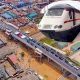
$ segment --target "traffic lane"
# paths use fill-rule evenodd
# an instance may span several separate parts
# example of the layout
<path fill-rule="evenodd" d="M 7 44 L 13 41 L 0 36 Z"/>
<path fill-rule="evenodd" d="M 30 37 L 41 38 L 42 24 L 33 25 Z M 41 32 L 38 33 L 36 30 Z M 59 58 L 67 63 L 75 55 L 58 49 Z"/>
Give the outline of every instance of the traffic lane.
<path fill-rule="evenodd" d="M 24 40 L 19 37 L 13 33 L 11 33 L 11 36 L 16 39 L 20 41 L 26 45 L 27 46 L 32 47 L 30 48 L 35 49 L 34 47 L 29 44 L 29 43 L 25 41 L 25 38 Z"/>

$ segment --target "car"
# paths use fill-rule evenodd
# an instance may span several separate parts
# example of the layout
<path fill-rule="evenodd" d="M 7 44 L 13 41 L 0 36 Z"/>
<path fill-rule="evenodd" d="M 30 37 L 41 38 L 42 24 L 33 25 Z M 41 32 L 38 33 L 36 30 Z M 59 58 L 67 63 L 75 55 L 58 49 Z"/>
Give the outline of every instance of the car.
<path fill-rule="evenodd" d="M 73 67 L 73 64 L 70 62 L 66 60 L 65 61 L 66 63 L 72 67 Z"/>
<path fill-rule="evenodd" d="M 33 39 L 32 41 L 35 43 L 36 43 L 36 40 Z"/>
<path fill-rule="evenodd" d="M 42 45 L 41 47 L 45 49 L 45 46 Z"/>
<path fill-rule="evenodd" d="M 74 68 L 78 70 L 79 68 L 80 67 L 74 66 Z"/>
<path fill-rule="evenodd" d="M 36 43 L 39 45 L 40 45 L 40 43 Z"/>
<path fill-rule="evenodd" d="M 32 42 L 29 44 L 34 45 Z"/>
<path fill-rule="evenodd" d="M 34 47 L 37 48 L 37 46 Z"/>
<path fill-rule="evenodd" d="M 50 49 L 46 48 L 47 51 L 50 51 L 48 50 Z"/>
<path fill-rule="evenodd" d="M 49 49 L 54 52 L 55 52 L 55 50 L 51 48 Z"/>
<path fill-rule="evenodd" d="M 59 56 L 55 54 L 56 58 L 57 57 Z"/>
<path fill-rule="evenodd" d="M 63 58 L 61 57 L 58 58 L 61 60 L 63 60 Z"/>
<path fill-rule="evenodd" d="M 26 38 L 26 36 L 19 32 L 15 32 L 16 35 L 21 38 Z"/>
<path fill-rule="evenodd" d="M 67 63 L 72 67 L 74 66 L 72 62 Z"/>
<path fill-rule="evenodd" d="M 32 40 L 34 38 L 30 37 L 28 37 Z"/>
<path fill-rule="evenodd" d="M 53 53 L 55 52 L 51 51 L 52 54 L 55 54 Z"/>
<path fill-rule="evenodd" d="M 17 35 L 21 32 L 16 31 L 15 34 Z"/>
<path fill-rule="evenodd" d="M 31 41 L 27 38 L 25 38 L 27 42 L 29 42 Z"/>
<path fill-rule="evenodd" d="M 22 34 L 21 38 L 26 38 L 26 36 Z"/>
<path fill-rule="evenodd" d="M 65 62 L 68 63 L 70 63 L 66 60 L 65 58 Z"/>
<path fill-rule="evenodd" d="M 31 37 L 29 37 L 31 41 L 33 41 L 35 44 L 36 40 Z"/>

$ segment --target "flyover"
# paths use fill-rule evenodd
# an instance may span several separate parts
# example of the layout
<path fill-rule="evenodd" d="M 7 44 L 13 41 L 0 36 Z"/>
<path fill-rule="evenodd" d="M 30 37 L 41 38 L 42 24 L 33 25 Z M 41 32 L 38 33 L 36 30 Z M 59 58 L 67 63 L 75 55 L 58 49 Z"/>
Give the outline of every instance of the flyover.
<path fill-rule="evenodd" d="M 55 62 L 59 65 L 64 69 L 71 73 L 72 74 L 77 77 L 77 80 L 80 80 L 80 68 L 78 69 L 77 69 L 71 64 L 67 61 L 67 58 L 58 51 L 56 51 L 56 50 L 45 45 L 30 37 L 28 35 L 21 32 L 17 29 L 11 26 L 4 23 L 5 22 L 0 22 L 0 29 L 4 29 L 4 30 L 8 29 L 12 31 L 11 32 L 10 35 L 15 39 L 16 39 L 21 42 L 27 46 L 28 46 L 34 50 L 36 50 L 36 48 L 37 48 L 43 52 L 41 53 L 50 59 Z M 25 38 L 21 38 L 16 34 L 15 33 L 16 31 L 25 36 L 27 36 Z"/>

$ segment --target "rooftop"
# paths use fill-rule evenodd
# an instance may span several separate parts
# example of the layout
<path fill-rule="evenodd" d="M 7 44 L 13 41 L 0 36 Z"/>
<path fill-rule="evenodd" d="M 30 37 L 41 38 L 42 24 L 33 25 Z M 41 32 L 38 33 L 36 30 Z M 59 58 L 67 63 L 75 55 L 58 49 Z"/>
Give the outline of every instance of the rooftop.
<path fill-rule="evenodd" d="M 4 68 L 1 64 L 0 66 L 0 79 L 3 78 L 4 78 L 4 79 L 8 77 L 7 73 L 6 73 Z"/>
<path fill-rule="evenodd" d="M 80 42 L 77 42 L 71 46 L 71 50 L 74 52 L 76 52 L 80 50 Z"/>
<path fill-rule="evenodd" d="M 15 64 L 17 63 L 17 58 L 15 54 L 11 54 L 13 55 L 9 55 L 8 57 L 11 61 L 12 62 Z"/>

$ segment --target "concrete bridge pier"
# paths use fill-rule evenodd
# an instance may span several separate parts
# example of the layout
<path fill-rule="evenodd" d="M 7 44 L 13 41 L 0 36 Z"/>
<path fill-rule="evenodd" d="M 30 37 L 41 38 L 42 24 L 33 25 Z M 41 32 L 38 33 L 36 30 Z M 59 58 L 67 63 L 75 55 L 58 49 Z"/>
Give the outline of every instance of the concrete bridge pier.
<path fill-rule="evenodd" d="M 65 69 L 63 68 L 61 68 L 61 70 L 64 74 Z"/>
<path fill-rule="evenodd" d="M 71 73 L 67 71 L 63 68 L 61 68 L 61 70 L 63 74 L 64 77 L 69 77 L 67 76 L 71 75 Z"/>
<path fill-rule="evenodd" d="M 61 68 L 61 72 L 64 74 L 57 79 L 58 80 L 65 80 L 65 78 L 69 76 L 71 73 L 70 73 L 63 68 Z"/>

